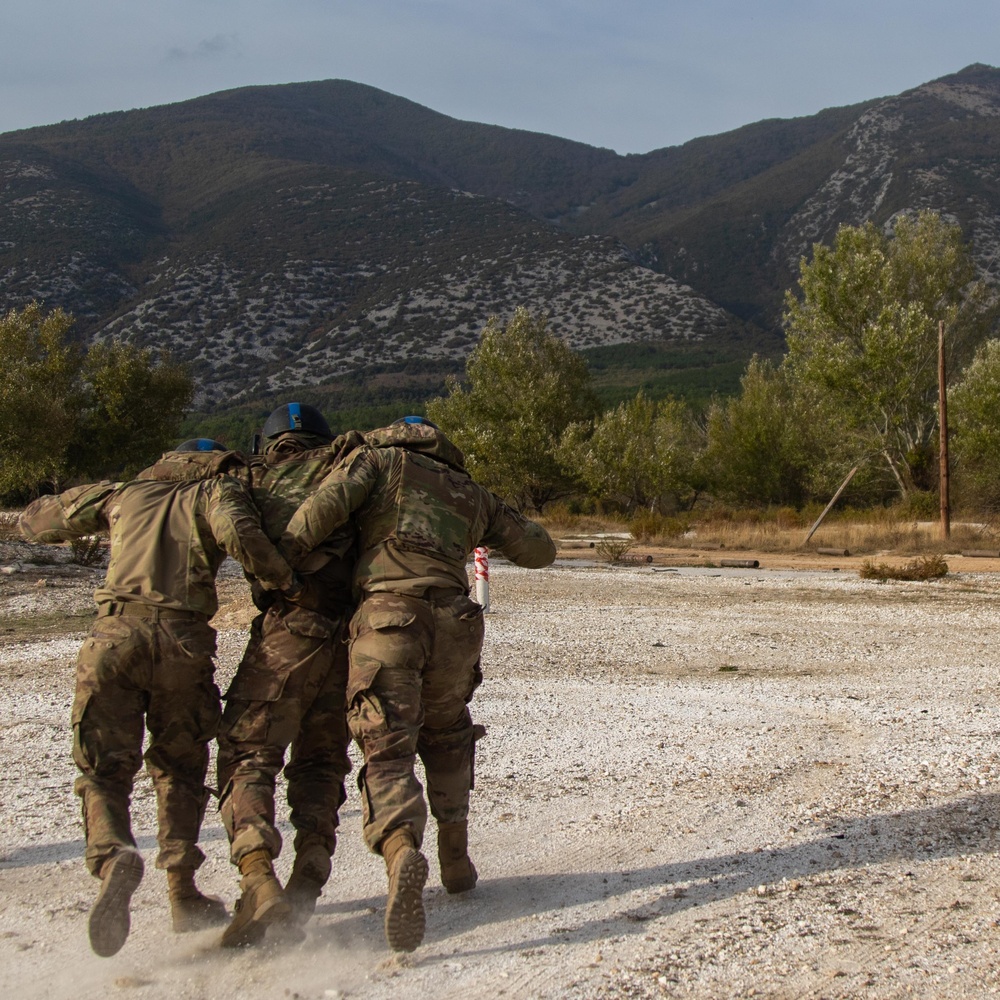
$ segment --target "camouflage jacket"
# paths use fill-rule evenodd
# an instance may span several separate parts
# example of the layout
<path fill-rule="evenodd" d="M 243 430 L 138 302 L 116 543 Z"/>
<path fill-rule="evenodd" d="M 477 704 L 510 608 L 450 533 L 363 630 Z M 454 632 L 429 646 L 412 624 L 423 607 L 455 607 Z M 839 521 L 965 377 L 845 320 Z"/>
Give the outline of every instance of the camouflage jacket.
<path fill-rule="evenodd" d="M 330 443 L 316 436 L 299 432 L 286 432 L 269 442 L 263 454 L 250 459 L 253 499 L 260 511 L 263 528 L 272 541 L 278 542 L 297 508 L 312 495 L 330 472 L 355 448 L 365 442 L 357 431 L 350 431 Z M 316 585 L 301 602 L 315 610 L 333 617 L 353 605 L 352 589 L 355 531 L 350 523 L 332 532 L 312 551 L 299 568 L 302 573 L 312 578 Z"/>
<path fill-rule="evenodd" d="M 470 589 L 465 562 L 475 546 L 495 548 L 518 565 L 535 568 L 552 563 L 556 548 L 545 530 L 508 507 L 500 498 L 473 481 L 464 468 L 463 454 L 438 430 L 427 425 L 400 424 L 368 433 L 365 445 L 354 450 L 292 518 L 280 544 L 293 566 L 302 562 L 315 547 L 353 515 L 357 524 L 359 551 L 354 583 L 363 592 L 387 591 L 419 597 L 430 587 Z"/>
<path fill-rule="evenodd" d="M 218 474 L 225 464 L 219 457 L 227 454 L 229 471 L 248 474 L 245 461 L 234 453 L 168 453 L 130 483 L 105 482 L 77 487 L 56 496 L 44 496 L 33 502 L 20 517 L 21 532 L 28 541 L 59 542 L 84 535 L 110 532 L 111 556 L 105 582 L 94 594 L 97 604 L 132 601 L 165 608 L 198 612 L 211 617 L 218 607 L 215 585 L 217 571 L 228 553 L 270 589 L 284 589 L 292 583 L 291 569 L 261 528 L 248 486 L 234 475 Z"/>

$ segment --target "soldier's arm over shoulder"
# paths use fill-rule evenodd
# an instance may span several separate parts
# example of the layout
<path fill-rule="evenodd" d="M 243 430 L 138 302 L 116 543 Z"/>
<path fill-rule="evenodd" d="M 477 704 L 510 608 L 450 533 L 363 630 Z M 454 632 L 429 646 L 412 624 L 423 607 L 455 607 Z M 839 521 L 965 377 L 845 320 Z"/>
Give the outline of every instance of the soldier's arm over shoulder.
<path fill-rule="evenodd" d="M 19 519 L 19 526 L 23 537 L 29 542 L 56 543 L 110 530 L 106 507 L 108 499 L 123 484 L 114 482 L 101 482 L 73 488 L 61 494 L 39 497 L 28 506 Z"/>
<path fill-rule="evenodd" d="M 354 451 L 324 479 L 315 493 L 300 506 L 289 522 L 281 539 L 281 549 L 293 567 L 298 566 L 307 554 L 320 544 L 335 530 L 347 522 L 353 512 L 363 505 L 374 487 L 379 466 L 374 451 L 366 446 Z"/>
<path fill-rule="evenodd" d="M 539 524 L 526 518 L 508 506 L 496 496 L 491 494 L 491 516 L 481 544 L 490 548 L 498 550 L 514 564 L 527 568 L 540 568 L 550 565 L 556 557 L 556 547 L 548 532 Z"/>
<path fill-rule="evenodd" d="M 207 516 L 212 532 L 220 546 L 241 565 L 246 572 L 257 578 L 266 589 L 287 589 L 293 580 L 291 568 L 262 529 L 259 515 L 249 490 L 242 482 L 232 476 L 221 476 L 207 483 L 209 490 Z"/>

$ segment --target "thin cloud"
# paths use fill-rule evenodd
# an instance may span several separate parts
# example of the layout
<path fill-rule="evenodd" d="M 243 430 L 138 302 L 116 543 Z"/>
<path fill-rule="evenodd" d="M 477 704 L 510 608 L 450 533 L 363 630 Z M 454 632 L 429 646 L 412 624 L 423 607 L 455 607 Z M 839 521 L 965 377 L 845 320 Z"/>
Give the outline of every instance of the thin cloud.
<path fill-rule="evenodd" d="M 208 60 L 231 54 L 239 55 L 238 36 L 218 34 L 210 38 L 202 40 L 193 48 L 171 47 L 167 53 L 168 61 Z"/>

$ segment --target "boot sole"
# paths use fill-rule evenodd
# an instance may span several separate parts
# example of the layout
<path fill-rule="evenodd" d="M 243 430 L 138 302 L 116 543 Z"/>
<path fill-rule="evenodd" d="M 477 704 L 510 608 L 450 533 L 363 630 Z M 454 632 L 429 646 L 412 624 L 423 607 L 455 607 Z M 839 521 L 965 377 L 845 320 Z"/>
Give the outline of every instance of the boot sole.
<path fill-rule="evenodd" d="M 93 951 L 101 957 L 109 957 L 115 954 L 122 948 L 130 932 L 130 900 L 141 881 L 144 871 L 144 862 L 137 852 L 123 851 L 111 859 L 111 867 L 106 877 L 102 879 L 102 886 L 90 913 L 88 926 L 90 943 Z"/>
<path fill-rule="evenodd" d="M 275 922 L 288 917 L 292 911 L 292 907 L 283 896 L 276 896 L 262 902 L 247 921 L 234 930 L 231 924 L 223 934 L 220 944 L 225 948 L 243 947 L 260 943 L 268 927 Z"/>
<path fill-rule="evenodd" d="M 385 920 L 385 933 L 388 944 L 395 951 L 412 952 L 422 943 L 425 930 L 425 913 L 423 903 L 423 889 L 429 874 L 429 866 L 426 858 L 414 848 L 408 848 L 397 866 L 390 881 Z"/>

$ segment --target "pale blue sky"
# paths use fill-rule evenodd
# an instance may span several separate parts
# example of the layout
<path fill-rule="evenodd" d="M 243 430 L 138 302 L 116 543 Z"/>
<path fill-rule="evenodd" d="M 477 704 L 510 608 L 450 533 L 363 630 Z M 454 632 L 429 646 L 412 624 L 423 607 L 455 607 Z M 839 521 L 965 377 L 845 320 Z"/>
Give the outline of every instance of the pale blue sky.
<path fill-rule="evenodd" d="M 825 108 L 898 93 L 976 62 L 1000 65 L 1000 8 L 995 0 L 845 0 L 837 5 L 790 0 L 344 0 L 3 0 L 0 16 L 0 132 L 103 112 L 170 103 L 238 86 L 340 78 L 370 84 L 457 118 L 544 132 L 626 152 L 643 152 L 769 118 L 811 115 Z"/>

